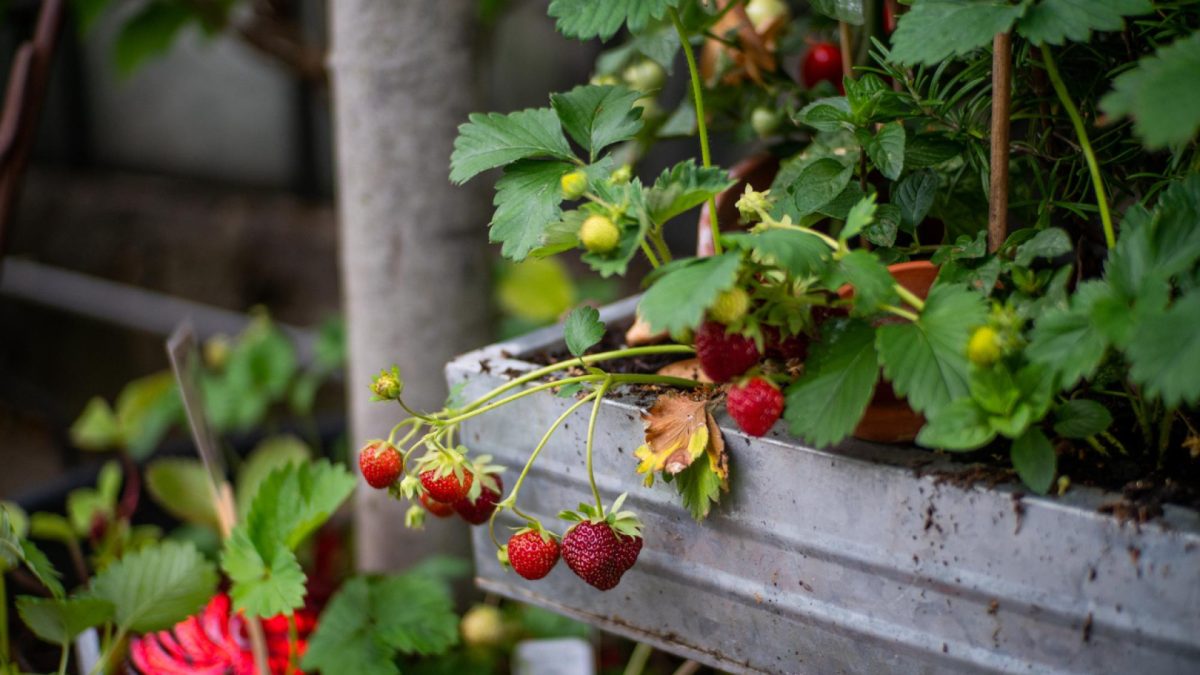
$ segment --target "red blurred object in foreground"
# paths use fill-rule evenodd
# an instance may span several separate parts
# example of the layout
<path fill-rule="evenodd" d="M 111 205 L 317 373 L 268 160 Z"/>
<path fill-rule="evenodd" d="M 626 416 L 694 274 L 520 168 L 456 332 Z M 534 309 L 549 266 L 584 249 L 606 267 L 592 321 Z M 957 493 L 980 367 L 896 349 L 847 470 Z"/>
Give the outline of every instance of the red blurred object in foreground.
<path fill-rule="evenodd" d="M 805 86 L 810 88 L 815 86 L 822 81 L 827 81 L 833 84 L 844 96 L 843 77 L 844 73 L 842 56 L 838 46 L 829 42 L 814 43 L 801 61 L 801 78 Z"/>
<path fill-rule="evenodd" d="M 177 624 L 173 629 L 145 635 L 131 640 L 129 656 L 132 664 L 131 672 L 146 675 L 259 675 L 256 671 L 245 619 L 240 613 L 232 614 L 229 597 L 222 593 L 214 597 L 202 612 Z M 269 667 L 272 675 L 290 675 L 301 672 L 289 668 L 288 622 L 284 615 L 263 621 L 269 656 Z M 305 653 L 308 637 L 316 626 L 316 614 L 306 609 L 296 611 L 298 659 Z"/>

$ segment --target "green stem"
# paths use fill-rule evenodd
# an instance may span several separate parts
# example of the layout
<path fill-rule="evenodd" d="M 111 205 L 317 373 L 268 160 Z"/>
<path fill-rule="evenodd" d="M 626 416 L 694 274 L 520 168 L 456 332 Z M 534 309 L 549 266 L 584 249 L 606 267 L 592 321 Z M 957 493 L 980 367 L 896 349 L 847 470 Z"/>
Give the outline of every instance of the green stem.
<path fill-rule="evenodd" d="M 897 294 L 907 303 L 919 311 L 923 311 L 925 307 L 925 301 L 897 282 L 893 287 Z"/>
<path fill-rule="evenodd" d="M 841 247 L 839 242 L 835 239 L 824 233 L 818 231 L 814 229 L 798 225 L 774 222 L 770 222 L 766 219 L 763 220 L 771 229 L 782 229 L 801 232 L 815 236 L 819 238 L 834 251 L 838 251 Z"/>
<path fill-rule="evenodd" d="M 672 258 L 670 251 L 662 234 L 661 231 L 655 231 L 650 236 L 651 240 L 664 264 L 671 262 Z"/>
<path fill-rule="evenodd" d="M 1062 79 L 1049 47 L 1042 43 L 1039 47 L 1042 54 L 1045 67 L 1054 89 L 1071 121 L 1082 150 L 1089 170 L 1104 230 L 1107 248 L 1112 249 L 1116 244 L 1116 237 L 1105 189 L 1096 158 L 1088 137 L 1084 123 L 1078 109 L 1072 100 Z"/>
<path fill-rule="evenodd" d="M 644 238 L 640 243 L 642 251 L 653 268 L 659 268 L 660 263 L 654 254 L 646 240 Z"/>
<path fill-rule="evenodd" d="M 7 664 L 9 663 L 10 648 L 8 626 L 7 603 L 7 594 L 5 573 L 0 570 L 0 662 Z"/>
<path fill-rule="evenodd" d="M 1123 455 L 1128 455 L 1128 452 L 1123 443 L 1109 432 L 1104 430 L 1100 435 L 1118 450 Z"/>
<path fill-rule="evenodd" d="M 917 322 L 919 320 L 919 316 L 914 313 L 892 305 L 880 305 L 880 309 L 913 322 Z"/>
<path fill-rule="evenodd" d="M 591 489 L 596 502 L 598 515 L 602 518 L 604 517 L 604 507 L 595 479 L 593 469 L 593 446 L 595 426 L 604 396 L 613 383 L 614 375 L 608 375 L 597 392 L 587 431 L 585 456 L 586 460 L 586 468 Z"/>
<path fill-rule="evenodd" d="M 70 650 L 70 643 L 64 643 L 62 646 L 62 652 L 60 658 L 59 667 L 57 671 L 58 675 L 65 675 L 67 670 Z"/>
<path fill-rule="evenodd" d="M 496 388 L 460 409 L 451 412 L 460 414 L 471 411 L 499 395 L 516 388 L 528 382 L 536 380 L 563 369 L 575 366 L 581 360 L 588 365 L 615 359 L 660 354 L 690 354 L 695 352 L 691 346 L 681 345 L 655 345 L 610 351 L 585 356 L 578 360 L 574 359 L 553 364 L 531 371 Z"/>
<path fill-rule="evenodd" d="M 298 630 L 294 612 L 287 615 L 288 635 L 288 662 L 291 669 L 300 672 L 298 660 Z"/>
<path fill-rule="evenodd" d="M 653 652 L 653 648 L 649 645 L 645 643 L 637 643 L 632 653 L 624 671 L 623 675 L 642 675 L 649 658 Z"/>
<path fill-rule="evenodd" d="M 127 628 L 121 626 L 115 636 L 108 645 L 107 649 L 100 655 L 90 672 L 89 675 L 97 675 L 107 671 L 107 663 L 113 656 L 123 642 L 127 633 Z"/>
<path fill-rule="evenodd" d="M 698 135 L 700 140 L 702 166 L 706 168 L 711 167 L 711 159 L 703 97 L 703 85 L 689 36 L 676 10 L 672 7 L 669 11 L 671 19 L 678 34 L 689 70 L 696 114 Z M 719 236 L 720 232 L 715 199 L 710 197 L 708 203 L 710 218 L 710 226 L 715 255 L 723 252 Z"/>
<path fill-rule="evenodd" d="M 1084 439 L 1092 448 L 1102 456 L 1107 457 L 1109 454 L 1099 442 L 1095 435 L 1090 435 Z"/>

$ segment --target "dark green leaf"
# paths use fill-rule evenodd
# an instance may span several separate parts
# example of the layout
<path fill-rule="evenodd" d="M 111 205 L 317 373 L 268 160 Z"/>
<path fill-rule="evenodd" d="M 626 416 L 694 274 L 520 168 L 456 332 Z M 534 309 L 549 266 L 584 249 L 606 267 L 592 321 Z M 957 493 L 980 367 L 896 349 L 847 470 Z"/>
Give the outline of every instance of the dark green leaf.
<path fill-rule="evenodd" d="M 987 307 L 981 294 L 960 287 L 939 285 L 932 289 L 917 322 L 881 326 L 878 331 L 878 348 L 885 375 L 892 382 L 897 394 L 906 398 L 914 410 L 934 416 L 940 408 L 968 394 L 967 378 L 968 364 L 965 353 L 970 331 L 986 321 Z"/>
<path fill-rule="evenodd" d="M 724 170 L 717 167 L 704 168 L 698 167 L 689 159 L 663 172 L 646 194 L 646 201 L 650 219 L 655 223 L 660 225 L 677 216 L 701 204 L 734 185 Z"/>
<path fill-rule="evenodd" d="M 25 596 L 17 597 L 16 606 L 19 614 L 26 625 L 41 639 L 56 644 L 67 646 L 79 635 L 89 628 L 100 625 L 112 617 L 115 609 L 111 603 L 103 599 L 88 597 L 81 597 L 65 599 L 50 599 Z"/>
<path fill-rule="evenodd" d="M 728 290 L 735 285 L 741 260 L 740 255 L 728 254 L 691 261 L 676 268 L 656 280 L 645 293 L 638 305 L 638 312 L 647 322 L 653 331 L 679 331 L 696 327 L 701 323 L 705 311 L 722 291 Z"/>
<path fill-rule="evenodd" d="M 1045 494 L 1052 484 L 1056 470 L 1056 454 L 1050 442 L 1039 428 L 1033 427 L 1013 442 L 1011 450 L 1011 461 L 1025 485 L 1038 494 Z"/>
<path fill-rule="evenodd" d="M 600 320 L 598 310 L 589 306 L 580 306 L 571 311 L 566 318 L 564 326 L 564 339 L 568 349 L 574 356 L 582 356 L 587 350 L 601 341 L 606 331 L 606 325 Z"/>
<path fill-rule="evenodd" d="M 120 627 L 135 633 L 146 633 L 168 628 L 199 610 L 216 593 L 217 575 L 212 565 L 192 545 L 173 542 L 164 542 L 129 554 L 105 568 L 92 581 L 93 594 L 115 605 L 115 618 Z"/>
<path fill-rule="evenodd" d="M 681 0 L 605 0 L 601 2 L 594 0 L 552 0 L 548 9 L 549 16 L 557 20 L 557 28 L 565 36 L 583 40 L 598 37 L 602 40 L 608 40 L 627 24 L 630 31 L 636 33 L 649 24 L 652 19 L 660 19 L 664 17 L 668 8 L 678 6 Z"/>
<path fill-rule="evenodd" d="M 844 129 L 853 129 L 853 124 L 848 100 L 844 97 L 821 98 L 802 108 L 795 118 L 798 123 L 810 126 L 820 131 L 833 132 Z"/>
<path fill-rule="evenodd" d="M 1112 117 L 1133 117 L 1135 131 L 1146 146 L 1153 149 L 1185 143 L 1195 135 L 1200 126 L 1200 32 L 1192 32 L 1190 36 L 1158 49 L 1155 54 L 1142 58 L 1134 68 L 1118 76 L 1113 82 L 1113 90 L 1099 102 L 1103 110 Z"/>
<path fill-rule="evenodd" d="M 451 159 L 451 180 L 459 185 L 481 172 L 523 159 L 536 158 L 573 159 L 573 155 L 561 129 L 558 117 L 552 109 L 541 108 L 521 111 L 505 115 L 494 113 L 486 114 L 476 113 L 471 115 L 468 123 L 460 126 Z"/>
<path fill-rule="evenodd" d="M 883 124 L 863 146 L 874 166 L 887 178 L 894 181 L 898 179 L 904 168 L 906 135 L 902 122 Z"/>
<path fill-rule="evenodd" d="M 917 134 L 907 139 L 906 143 L 904 164 L 907 168 L 914 169 L 932 167 L 963 155 L 964 149 L 961 144 L 943 135 L 937 134 Z"/>
<path fill-rule="evenodd" d="M 816 345 L 807 361 L 804 374 L 787 389 L 784 416 L 791 432 L 817 447 L 824 447 L 838 442 L 851 433 L 861 418 L 872 395 L 878 376 L 878 368 L 875 347 L 875 332 L 869 324 L 856 319 L 834 319 L 822 326 L 822 341 Z"/>
<path fill-rule="evenodd" d="M 264 556 L 259 550 L 259 546 L 252 542 L 244 525 L 238 525 L 226 542 L 221 562 L 222 568 L 232 582 L 230 592 L 235 609 L 245 612 L 248 616 L 268 618 L 282 613 L 289 613 L 304 605 L 306 577 L 293 553 L 280 542 L 274 542 Z"/>
<path fill-rule="evenodd" d="M 119 72 L 124 76 L 130 75 L 147 60 L 165 53 L 171 45 L 179 31 L 196 17 L 181 3 L 166 2 L 161 0 L 156 0 L 142 6 L 133 16 L 124 22 L 114 44 L 114 58 Z"/>
<path fill-rule="evenodd" d="M 1052 227 L 1037 232 L 1037 234 L 1017 248 L 1015 259 L 1016 264 L 1023 267 L 1027 267 L 1037 258 L 1055 258 L 1070 252 L 1074 249 L 1069 236 L 1065 231 L 1059 228 Z"/>
<path fill-rule="evenodd" d="M 1060 373 L 1063 387 L 1071 387 L 1081 378 L 1090 378 L 1100 364 L 1109 345 L 1104 335 L 1094 328 L 1091 316 L 1091 308 L 1098 299 L 1111 292 L 1107 285 L 1097 280 L 1082 283 L 1078 288 L 1069 309 L 1055 311 L 1039 318 L 1035 324 L 1026 353 L 1032 361 Z"/>
<path fill-rule="evenodd" d="M 502 178 L 497 182 L 494 203 L 496 208 L 491 224 L 489 237 L 492 242 L 502 243 L 501 254 L 512 261 L 523 261 L 530 253 L 541 246 L 547 230 L 560 218 L 562 195 L 559 182 L 562 176 L 573 170 L 572 164 L 535 160 L 521 160 L 506 167 Z"/>
<path fill-rule="evenodd" d="M 854 287 L 854 313 L 859 314 L 871 314 L 877 311 L 881 304 L 894 304 L 897 298 L 894 288 L 895 280 L 884 265 L 871 253 L 861 250 L 854 250 L 839 260 L 836 267 L 840 278 Z"/>
<path fill-rule="evenodd" d="M 1108 410 L 1100 403 L 1086 399 L 1073 399 L 1058 407 L 1055 411 L 1054 431 L 1059 435 L 1068 438 L 1085 438 L 1099 433 L 1107 429 L 1112 424 L 1112 417 Z"/>
<path fill-rule="evenodd" d="M 1142 320 L 1136 337 L 1126 349 L 1131 365 L 1130 376 L 1133 381 L 1142 385 L 1147 395 L 1160 398 L 1167 407 L 1174 407 L 1182 404 L 1195 405 L 1200 398 L 1200 306 L 1200 291 L 1192 291 L 1164 311 L 1148 316 Z"/>
<path fill-rule="evenodd" d="M 1008 31 L 1027 9 L 1027 3 L 1011 4 L 1005 0 L 915 0 L 910 10 L 899 17 L 897 28 L 892 37 L 891 61 L 902 64 L 937 64 L 952 57 L 963 55 L 991 44 L 994 35 Z"/>
<path fill-rule="evenodd" d="M 974 450 L 987 444 L 995 438 L 996 433 L 989 424 L 987 414 L 970 397 L 958 399 L 942 407 L 930 417 L 917 436 L 916 442 L 925 447 L 956 451 Z"/>
<path fill-rule="evenodd" d="M 802 216 L 812 213 L 839 195 L 849 182 L 852 174 L 852 167 L 833 159 L 825 158 L 809 164 L 799 175 L 793 185 L 789 187 L 793 195 L 794 207 L 797 213 Z"/>
<path fill-rule="evenodd" d="M 643 95 L 624 86 L 589 86 L 577 87 L 566 94 L 552 94 L 551 99 L 552 106 L 567 133 L 588 152 L 592 162 L 602 149 L 614 143 L 634 137 L 642 129 L 641 108 L 634 108 L 633 103 Z"/>
<path fill-rule="evenodd" d="M 64 596 L 65 592 L 60 580 L 61 575 L 42 551 L 32 541 L 22 540 L 21 545 L 25 566 L 51 593 L 52 597 L 59 598 Z"/>
<path fill-rule="evenodd" d="M 863 0 L 809 0 L 813 10 L 828 17 L 854 25 L 863 25 L 864 17 Z"/>
<path fill-rule="evenodd" d="M 1151 0 L 1041 0 L 1029 8 L 1017 25 L 1017 32 L 1032 43 L 1044 43 L 1059 46 L 1067 40 L 1078 42 L 1087 42 L 1093 31 L 1120 31 L 1126 26 L 1123 17 L 1147 13 L 1153 11 Z"/>
<path fill-rule="evenodd" d="M 900 224 L 901 213 L 899 208 L 891 204 L 882 204 L 877 207 L 874 221 L 863 229 L 864 236 L 874 245 L 887 248 L 894 245 Z"/>
<path fill-rule="evenodd" d="M 708 452 L 703 452 L 684 470 L 673 477 L 673 483 L 681 496 L 684 505 L 696 521 L 702 521 L 708 516 L 713 506 L 719 502 L 722 483 L 721 479 L 712 468 L 711 461 Z"/>
<path fill-rule="evenodd" d="M 249 535 L 261 552 L 267 551 L 270 543 L 277 541 L 283 542 L 287 548 L 293 550 L 310 534 L 330 517 L 352 492 L 356 482 L 354 478 L 343 466 L 330 464 L 327 459 L 312 463 L 291 464 L 275 471 L 261 484 L 245 522 L 249 529 Z"/>
<path fill-rule="evenodd" d="M 815 235 L 804 232 L 779 228 L 775 228 L 756 233 L 736 233 L 722 236 L 722 240 L 728 245 L 741 250 L 752 251 L 754 259 L 764 264 L 778 266 L 796 277 L 806 277 L 817 273 L 832 253 L 831 247 Z"/>
<path fill-rule="evenodd" d="M 308 461 L 311 453 L 306 443 L 291 434 L 267 437 L 257 445 L 238 469 L 236 483 L 236 500 L 239 518 L 244 520 L 249 511 L 258 489 L 271 473 L 283 467 Z"/>
<path fill-rule="evenodd" d="M 933 171 L 923 170 L 911 173 L 897 184 L 893 198 L 894 203 L 899 207 L 901 216 L 901 223 L 907 231 L 913 231 L 922 222 L 932 206 L 935 194 L 939 183 L 937 175 Z"/>

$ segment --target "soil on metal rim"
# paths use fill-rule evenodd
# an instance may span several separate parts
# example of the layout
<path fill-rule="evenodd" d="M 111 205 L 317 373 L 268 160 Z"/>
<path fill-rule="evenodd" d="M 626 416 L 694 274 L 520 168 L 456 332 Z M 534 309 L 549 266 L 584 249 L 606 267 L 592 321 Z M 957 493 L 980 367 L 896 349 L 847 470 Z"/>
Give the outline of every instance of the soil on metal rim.
<path fill-rule="evenodd" d="M 1102 505 L 1100 511 L 1137 524 L 1152 520 L 1163 514 L 1164 504 L 1174 504 L 1200 511 L 1200 459 L 1193 458 L 1185 451 L 1173 453 L 1165 457 L 1161 467 L 1147 454 L 1137 454 L 1100 456 L 1085 444 L 1062 441 L 1057 448 L 1059 477 L 1067 477 L 1067 483 L 1053 486 L 1051 492 L 1080 485 L 1101 488 L 1113 494 L 1113 498 Z M 1012 467 L 1007 446 L 999 441 L 976 452 L 947 454 L 953 461 L 971 465 L 967 470 L 933 472 L 939 481 L 962 487 L 969 487 L 977 484 L 989 487 L 1019 481 Z M 664 366 L 687 357 L 665 354 L 615 360 L 602 364 L 605 371 L 613 373 L 654 373 Z M 623 389 L 638 407 L 648 408 L 658 396 L 670 389 L 657 385 L 636 385 Z M 588 350 L 589 354 L 622 349 L 625 325 L 613 325 L 599 344 Z M 546 365 L 571 358 L 569 353 L 562 348 L 523 355 L 523 359 L 539 365 Z M 1113 429 L 1129 421 L 1117 416 Z M 511 377 L 518 373 L 504 373 Z"/>

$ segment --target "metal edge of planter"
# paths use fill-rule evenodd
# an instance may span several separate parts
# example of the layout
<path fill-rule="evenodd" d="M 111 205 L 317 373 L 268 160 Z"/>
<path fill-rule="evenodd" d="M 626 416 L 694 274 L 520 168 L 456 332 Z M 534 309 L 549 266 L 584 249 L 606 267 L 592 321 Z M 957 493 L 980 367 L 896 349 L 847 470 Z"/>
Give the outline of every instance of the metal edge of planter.
<path fill-rule="evenodd" d="M 538 605 L 731 672 L 1200 672 L 1200 513 L 1168 505 L 1162 518 L 1138 527 L 1096 511 L 1116 495 L 1079 487 L 1058 499 L 1024 496 L 1017 484 L 962 487 L 952 479 L 970 468 L 928 451 L 850 441 L 828 450 L 804 447 L 778 427 L 761 440 L 748 437 L 719 416 L 731 458 L 731 490 L 704 523 L 693 523 L 671 485 L 642 486 L 633 453 L 643 437 L 640 411 L 651 402 L 635 393 L 620 392 L 602 405 L 596 432 L 595 477 L 607 503 L 622 491 L 645 522 L 645 547 L 637 564 L 614 590 L 601 593 L 581 582 L 561 563 L 546 579 L 532 583 L 500 568 L 485 527 L 473 532 L 478 585 L 485 590 Z M 473 452 L 494 455 L 510 486 L 539 437 L 571 401 L 544 392 L 464 423 L 461 438 Z M 587 413 L 580 411 L 555 434 L 522 488 L 521 507 L 561 532 L 556 512 L 591 499 L 582 460 Z M 446 366 L 450 383 L 467 382 L 465 396 L 476 396 L 507 379 L 503 374 L 532 368 L 518 356 L 557 346 L 562 330 L 556 326 L 464 355 Z M 631 315 L 636 297 L 603 309 L 602 319 L 610 322 Z M 496 535 L 505 539 L 513 519 L 501 518 Z"/>

